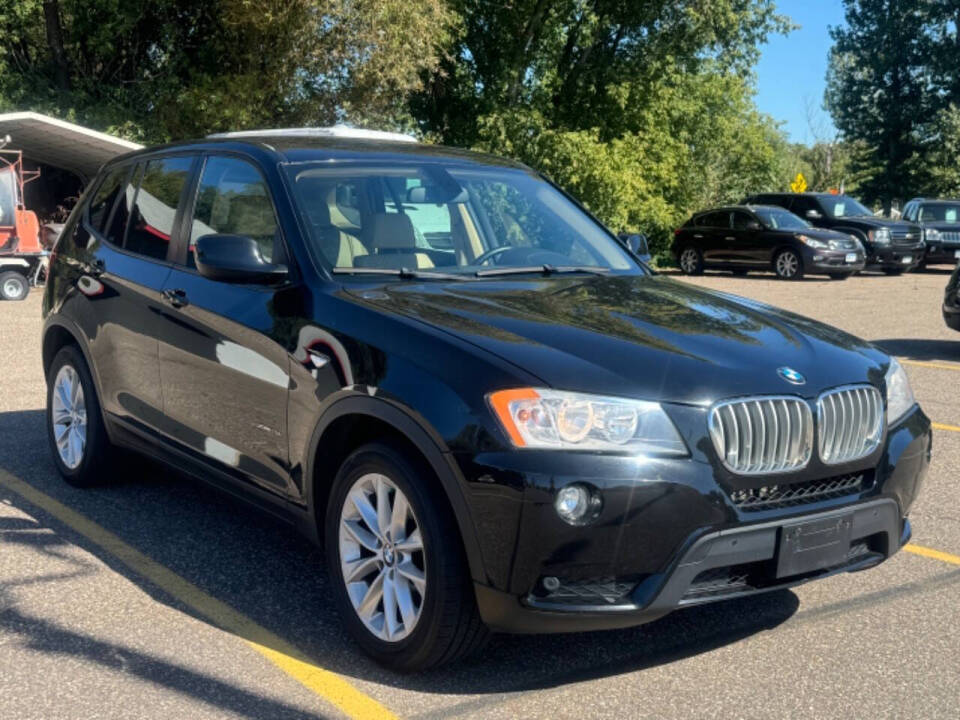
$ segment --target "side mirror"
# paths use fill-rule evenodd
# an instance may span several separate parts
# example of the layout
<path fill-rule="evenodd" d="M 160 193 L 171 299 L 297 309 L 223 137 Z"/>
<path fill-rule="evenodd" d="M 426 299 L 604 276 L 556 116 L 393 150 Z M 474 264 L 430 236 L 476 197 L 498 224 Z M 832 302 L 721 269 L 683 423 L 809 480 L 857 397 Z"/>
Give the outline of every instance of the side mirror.
<path fill-rule="evenodd" d="M 632 253 L 638 256 L 645 261 L 649 261 L 650 257 L 648 242 L 645 234 L 620 234 L 618 237 L 623 245 Z"/>
<path fill-rule="evenodd" d="M 812 220 L 823 218 L 822 217 L 821 213 L 814 209 L 806 210 L 805 217 Z"/>
<path fill-rule="evenodd" d="M 753 220 L 755 221 L 749 221 L 746 226 L 746 230 L 757 231 L 763 229 L 763 227 L 760 222 Z"/>
<path fill-rule="evenodd" d="M 195 258 L 197 269 L 202 276 L 213 280 L 236 283 L 275 283 L 286 277 L 288 270 L 285 265 L 272 263 L 265 260 L 256 241 L 252 238 L 244 236 L 223 234 L 209 234 L 198 239 L 195 248 Z"/>

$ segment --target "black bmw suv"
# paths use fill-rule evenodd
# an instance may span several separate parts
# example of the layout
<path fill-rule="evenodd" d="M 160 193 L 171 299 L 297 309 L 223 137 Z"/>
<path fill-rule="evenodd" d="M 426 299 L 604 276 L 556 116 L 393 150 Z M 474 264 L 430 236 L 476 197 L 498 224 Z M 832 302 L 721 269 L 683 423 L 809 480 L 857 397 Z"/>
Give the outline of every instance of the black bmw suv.
<path fill-rule="evenodd" d="M 870 268 L 877 268 L 890 275 L 898 275 L 919 265 L 923 259 L 925 248 L 921 228 L 913 223 L 876 216 L 866 207 L 850 196 L 825 193 L 764 193 L 749 197 L 744 203 L 778 205 L 809 221 L 816 227 L 834 230 L 856 237 L 866 250 L 866 265 Z"/>
<path fill-rule="evenodd" d="M 682 271 L 689 275 L 699 274 L 705 269 L 729 269 L 738 274 L 745 274 L 751 270 L 772 271 L 783 280 L 799 280 L 807 273 L 821 273 L 841 281 L 864 268 L 864 249 L 855 237 L 835 231 L 815 228 L 807 221 L 780 207 L 758 205 L 724 207 L 697 213 L 674 233 L 672 251 Z"/>
<path fill-rule="evenodd" d="M 567 195 L 524 166 L 489 156 L 402 141 L 395 136 L 342 137 L 340 131 L 245 133 L 143 150 L 109 162 L 87 190 L 60 237 L 45 294 L 42 357 L 48 385 L 47 423 L 54 462 L 66 481 L 83 487 L 114 479 L 117 447 L 143 452 L 258 504 L 324 545 L 334 600 L 357 642 L 380 662 L 407 671 L 445 663 L 479 648 L 489 631 L 558 632 L 635 626 L 682 607 L 790 586 L 834 573 L 870 568 L 894 554 L 911 536 L 907 516 L 930 460 L 931 429 L 898 362 L 875 347 L 828 326 L 755 302 L 691 286 L 653 273 Z"/>

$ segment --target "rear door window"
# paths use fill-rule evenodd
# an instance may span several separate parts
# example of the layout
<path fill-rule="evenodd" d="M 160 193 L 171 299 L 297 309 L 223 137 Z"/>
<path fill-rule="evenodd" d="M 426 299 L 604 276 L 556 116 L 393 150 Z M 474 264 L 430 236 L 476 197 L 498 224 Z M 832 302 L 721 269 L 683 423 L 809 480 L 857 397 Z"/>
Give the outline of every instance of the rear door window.
<path fill-rule="evenodd" d="M 130 171 L 130 166 L 123 166 L 112 170 L 106 176 L 92 198 L 88 208 L 88 222 L 91 228 L 102 233 L 105 229 L 110 213 L 118 198 L 125 188 L 125 182 Z"/>
<path fill-rule="evenodd" d="M 749 229 L 751 223 L 755 222 L 755 219 L 748 213 L 741 211 L 733 211 L 733 228 L 737 230 L 745 230 Z"/>
<path fill-rule="evenodd" d="M 175 225 L 177 213 L 190 173 L 194 158 L 179 156 L 149 160 L 144 169 L 131 212 L 124 248 L 140 255 L 161 260 L 166 259 Z"/>
<path fill-rule="evenodd" d="M 729 217 L 730 213 L 725 211 L 707 213 L 701 216 L 697 224 L 698 226 L 712 228 L 721 228 L 726 229 L 730 227 L 730 221 Z"/>
<path fill-rule="evenodd" d="M 265 261 L 272 263 L 280 250 L 277 246 L 278 226 L 274 209 L 266 183 L 259 171 L 250 163 L 238 158 L 213 156 L 206 160 L 197 192 L 186 263 L 189 268 L 196 268 L 194 251 L 196 243 L 203 236 L 221 234 L 245 236 L 255 240 Z"/>

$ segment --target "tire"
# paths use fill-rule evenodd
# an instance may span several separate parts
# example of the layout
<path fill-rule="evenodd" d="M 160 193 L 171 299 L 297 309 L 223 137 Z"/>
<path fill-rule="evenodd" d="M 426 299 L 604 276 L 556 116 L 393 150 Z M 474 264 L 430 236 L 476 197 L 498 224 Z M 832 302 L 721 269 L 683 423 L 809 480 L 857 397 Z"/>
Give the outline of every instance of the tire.
<path fill-rule="evenodd" d="M 460 534 L 449 510 L 440 506 L 436 498 L 442 493 L 429 470 L 395 447 L 378 443 L 361 446 L 344 461 L 334 481 L 326 513 L 324 532 L 326 557 L 336 602 L 347 629 L 365 652 L 382 665 L 404 673 L 447 664 L 480 651 L 490 633 L 480 619 L 462 545 L 454 540 Z M 420 545 L 413 541 L 403 549 L 394 527 L 392 536 L 379 530 L 377 499 L 394 509 L 401 495 L 409 507 L 402 533 L 410 542 L 419 530 Z M 367 500 L 365 515 L 351 498 L 359 493 Z M 388 597 L 392 597 L 394 625 L 385 611 Z M 368 596 L 373 600 L 365 620 L 360 613 Z M 410 614 L 405 616 L 402 608 L 404 595 Z M 350 571 L 358 572 L 349 584 L 346 579 Z M 367 595 L 379 583 L 380 591 Z M 386 582 L 392 590 L 384 592 Z"/>
<path fill-rule="evenodd" d="M 839 281 L 843 281 L 848 279 L 853 273 L 830 273 L 829 276 L 831 280 Z"/>
<path fill-rule="evenodd" d="M 697 248 L 693 246 L 687 246 L 683 248 L 678 256 L 678 263 L 682 272 L 687 275 L 694 276 L 703 274 L 704 264 L 702 252 Z"/>
<path fill-rule="evenodd" d="M 774 257 L 773 266 L 774 271 L 779 279 L 793 281 L 802 279 L 804 272 L 803 263 L 802 259 L 798 253 L 791 249 L 786 249 L 781 251 Z"/>
<path fill-rule="evenodd" d="M 18 301 L 24 300 L 27 296 L 29 292 L 29 282 L 25 276 L 15 271 L 0 272 L 0 296 L 3 300 Z"/>
<path fill-rule="evenodd" d="M 47 379 L 46 427 L 54 462 L 60 474 L 68 484 L 78 487 L 89 487 L 107 483 L 112 475 L 113 463 L 117 457 L 117 449 L 109 442 L 94 384 L 85 360 L 76 345 L 67 345 L 58 352 L 51 365 Z M 66 387 L 78 387 L 79 394 L 69 392 Z M 72 433 L 65 445 L 63 433 Z M 81 436 L 76 435 L 77 429 L 83 427 Z M 64 413 L 69 414 L 69 422 Z"/>
<path fill-rule="evenodd" d="M 882 268 L 883 273 L 889 276 L 898 276 L 904 274 L 904 269 L 900 268 Z"/>

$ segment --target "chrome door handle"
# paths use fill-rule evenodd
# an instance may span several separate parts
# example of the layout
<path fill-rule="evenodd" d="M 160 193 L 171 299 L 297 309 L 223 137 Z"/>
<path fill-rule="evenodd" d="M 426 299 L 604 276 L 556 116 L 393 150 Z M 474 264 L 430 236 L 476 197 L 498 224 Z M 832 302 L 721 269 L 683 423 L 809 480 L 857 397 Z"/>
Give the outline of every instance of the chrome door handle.
<path fill-rule="evenodd" d="M 726 239 L 724 240 L 732 241 L 736 240 L 736 238 L 732 236 L 728 236 L 724 238 Z"/>
<path fill-rule="evenodd" d="M 181 289 L 167 289 L 161 292 L 162 298 L 175 308 L 180 308 L 190 304 L 185 291 Z"/>

